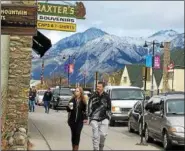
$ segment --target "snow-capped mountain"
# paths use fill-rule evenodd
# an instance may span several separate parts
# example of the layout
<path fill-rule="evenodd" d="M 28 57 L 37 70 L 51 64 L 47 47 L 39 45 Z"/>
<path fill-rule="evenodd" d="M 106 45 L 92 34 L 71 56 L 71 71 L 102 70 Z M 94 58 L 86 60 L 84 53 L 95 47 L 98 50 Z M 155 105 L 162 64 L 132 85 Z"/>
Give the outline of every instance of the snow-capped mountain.
<path fill-rule="evenodd" d="M 95 28 L 90 28 L 84 32 L 75 34 L 69 37 L 63 39 L 58 42 L 48 51 L 49 57 L 45 57 L 45 69 L 44 76 L 51 76 L 51 74 L 55 72 L 59 72 L 64 74 L 64 66 L 68 63 L 69 59 L 62 60 L 63 55 L 67 56 L 71 55 L 75 56 L 75 72 L 70 75 L 70 79 L 73 83 L 82 81 L 83 75 L 83 71 L 87 71 L 85 72 L 88 73 L 86 80 L 90 82 L 93 78 L 95 72 L 99 71 L 100 73 L 111 72 L 115 71 L 124 67 L 125 64 L 139 63 L 144 62 L 145 55 L 148 53 L 148 49 L 143 47 L 145 40 L 148 41 L 156 40 L 158 41 L 171 40 L 172 47 L 177 47 L 184 48 L 184 34 L 180 34 L 172 30 L 160 31 L 147 38 L 143 38 L 141 37 L 137 38 L 133 37 L 120 37 L 113 35 L 111 35 L 99 29 Z M 33 60 L 32 68 L 33 72 L 33 79 L 40 79 L 41 67 L 41 61 L 37 60 Z"/>
<path fill-rule="evenodd" d="M 151 36 L 148 37 L 148 40 L 152 41 L 155 40 L 160 41 L 158 42 L 170 41 L 177 37 L 179 33 L 173 30 L 162 30 L 158 32 L 157 32 Z"/>
<path fill-rule="evenodd" d="M 92 27 L 94 28 L 89 28 L 89 29 L 82 33 L 77 33 L 69 37 L 67 37 L 57 42 L 46 54 L 56 54 L 61 51 L 68 48 L 74 48 L 80 46 L 81 46 L 89 41 L 90 41 L 97 38 L 102 36 L 106 34 L 107 34 L 107 33 L 99 29 Z"/>
<path fill-rule="evenodd" d="M 184 35 L 185 37 L 184 32 L 183 34 L 179 34 L 175 37 L 177 38 L 174 38 L 171 42 L 171 46 L 173 47 L 180 48 L 184 48 Z"/>

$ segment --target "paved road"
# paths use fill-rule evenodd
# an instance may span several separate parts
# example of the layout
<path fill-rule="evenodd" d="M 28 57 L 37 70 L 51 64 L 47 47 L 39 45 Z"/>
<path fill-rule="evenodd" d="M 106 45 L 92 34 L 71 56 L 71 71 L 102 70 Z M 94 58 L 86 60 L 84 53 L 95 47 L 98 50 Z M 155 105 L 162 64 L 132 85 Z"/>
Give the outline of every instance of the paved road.
<path fill-rule="evenodd" d="M 53 110 L 50 110 L 50 114 L 45 114 L 44 112 L 44 108 L 42 107 L 37 107 L 35 113 L 30 113 L 29 118 L 29 133 L 31 140 L 31 141 L 34 145 L 33 150 L 71 150 L 70 135 L 70 130 L 66 122 L 67 118 L 67 114 L 66 111 L 61 111 L 57 112 Z M 106 142 L 104 150 L 161 150 L 161 148 L 160 144 L 148 144 L 148 146 L 139 146 L 135 144 L 140 142 L 140 137 L 136 134 L 127 132 L 127 127 L 122 125 L 117 125 L 114 127 L 110 127 L 108 133 L 109 133 Z M 81 137 L 80 150 L 92 150 L 92 144 L 91 135 L 92 133 L 91 128 L 89 125 L 85 125 L 82 132 Z"/>

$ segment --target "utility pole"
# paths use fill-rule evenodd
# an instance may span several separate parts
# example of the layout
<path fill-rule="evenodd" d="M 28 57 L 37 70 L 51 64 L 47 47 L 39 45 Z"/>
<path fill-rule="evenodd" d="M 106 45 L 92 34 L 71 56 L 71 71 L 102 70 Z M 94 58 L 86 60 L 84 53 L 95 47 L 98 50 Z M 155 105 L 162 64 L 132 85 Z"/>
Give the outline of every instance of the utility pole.
<path fill-rule="evenodd" d="M 41 76 L 41 88 L 43 86 L 44 74 L 44 59 L 42 59 L 42 63 Z"/>
<path fill-rule="evenodd" d="M 163 63 L 164 61 L 163 66 L 163 93 L 167 92 L 169 90 L 168 81 L 168 72 L 167 68 L 170 63 L 170 42 L 165 42 L 164 45 L 164 56 L 163 61 L 164 59 Z"/>
<path fill-rule="evenodd" d="M 70 73 L 69 74 L 70 70 L 69 72 L 70 66 L 70 58 L 71 56 L 69 54 L 68 67 L 68 88 L 70 85 L 69 77 Z"/>
<path fill-rule="evenodd" d="M 86 74 L 84 72 L 84 88 L 86 88 Z"/>
<path fill-rule="evenodd" d="M 98 72 L 95 73 L 94 84 L 94 92 L 96 90 L 98 81 Z"/>
<path fill-rule="evenodd" d="M 154 88 L 154 78 L 153 80 L 154 76 L 154 61 L 155 49 L 154 51 L 155 45 L 155 41 L 153 41 L 152 44 L 152 75 L 151 79 L 152 77 L 151 82 L 152 82 L 151 85 L 151 96 L 153 96 Z"/>

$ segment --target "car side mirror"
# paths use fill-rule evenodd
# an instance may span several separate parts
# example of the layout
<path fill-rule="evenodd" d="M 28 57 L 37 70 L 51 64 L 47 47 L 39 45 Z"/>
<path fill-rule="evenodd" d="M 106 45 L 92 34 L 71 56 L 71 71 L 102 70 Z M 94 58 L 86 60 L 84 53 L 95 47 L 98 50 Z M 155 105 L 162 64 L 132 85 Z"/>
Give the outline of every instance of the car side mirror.
<path fill-rule="evenodd" d="M 157 111 L 153 113 L 158 116 L 163 117 L 163 113 L 161 111 Z"/>
<path fill-rule="evenodd" d="M 140 113 L 138 112 L 140 111 L 135 109 L 134 112 L 136 113 Z"/>
<path fill-rule="evenodd" d="M 139 110 L 134 110 L 135 113 L 137 113 L 141 114 L 143 112 Z"/>

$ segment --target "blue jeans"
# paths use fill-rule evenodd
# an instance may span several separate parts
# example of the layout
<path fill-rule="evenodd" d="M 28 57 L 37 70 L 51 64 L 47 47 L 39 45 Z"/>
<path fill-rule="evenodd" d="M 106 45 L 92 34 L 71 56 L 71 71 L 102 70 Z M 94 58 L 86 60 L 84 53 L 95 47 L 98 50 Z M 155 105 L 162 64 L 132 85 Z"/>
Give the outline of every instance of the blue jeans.
<path fill-rule="evenodd" d="M 35 101 L 29 100 L 29 108 L 30 112 L 34 112 L 35 108 Z"/>
<path fill-rule="evenodd" d="M 49 113 L 49 103 L 51 102 L 47 101 L 44 101 L 45 113 Z"/>

